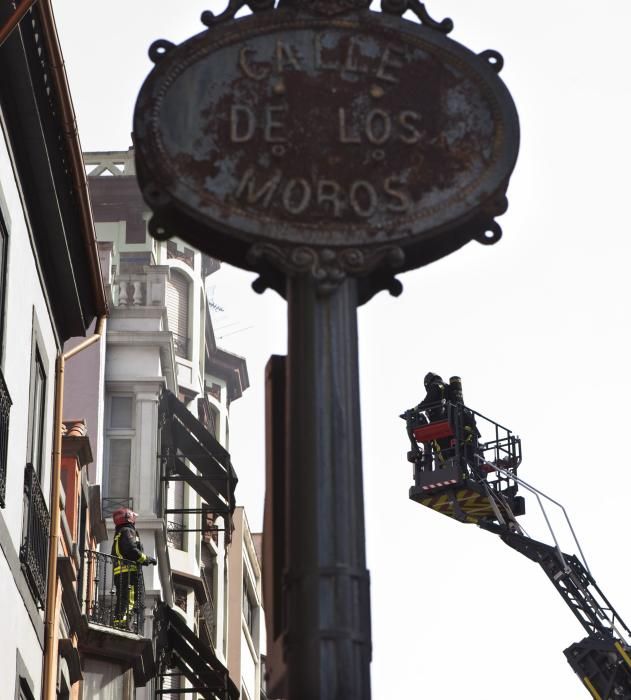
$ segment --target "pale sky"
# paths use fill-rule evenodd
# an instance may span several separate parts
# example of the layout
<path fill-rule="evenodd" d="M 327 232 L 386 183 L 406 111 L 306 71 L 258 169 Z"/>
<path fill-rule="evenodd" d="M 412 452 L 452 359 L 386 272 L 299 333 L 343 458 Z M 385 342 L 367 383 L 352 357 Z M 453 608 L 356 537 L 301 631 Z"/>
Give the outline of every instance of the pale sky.
<path fill-rule="evenodd" d="M 484 247 L 474 242 L 442 261 L 400 277 L 406 289 L 398 300 L 381 293 L 360 310 L 360 352 L 368 565 L 372 575 L 373 699 L 407 698 L 489 700 L 575 699 L 589 697 L 561 652 L 586 635 L 540 568 L 476 526 L 460 524 L 408 500 L 411 471 L 406 459 L 407 439 L 399 413 L 423 398 L 422 378 L 427 371 L 462 375 L 466 403 L 513 429 L 523 440 L 524 459 L 519 475 L 567 506 L 595 579 L 618 611 L 630 623 L 627 493 L 631 490 L 631 460 L 626 440 L 630 418 L 629 243 L 631 85 L 628 77 L 631 4 L 626 0 L 533 0 L 428 0 L 426 7 L 435 19 L 451 16 L 456 26 L 450 37 L 476 51 L 496 48 L 506 59 L 501 75 L 515 99 L 522 128 L 522 149 L 508 192 L 510 209 L 500 220 L 505 236 L 496 246 Z M 84 150 L 128 149 L 135 96 L 151 68 L 146 49 L 161 37 L 177 43 L 205 29 L 198 20 L 203 9 L 219 11 L 225 6 L 212 0 L 53 1 Z M 255 530 L 261 526 L 264 483 L 263 368 L 270 354 L 285 352 L 285 304 L 274 292 L 258 296 L 248 288 L 253 275 L 226 268 L 212 278 L 216 302 L 226 309 L 217 334 L 226 348 L 247 358 L 252 387 L 232 407 L 230 450 L 240 479 L 237 494 Z M 534 501 L 527 499 L 526 527 L 544 534 Z M 565 552 L 576 553 L 565 530 L 560 531 Z"/>

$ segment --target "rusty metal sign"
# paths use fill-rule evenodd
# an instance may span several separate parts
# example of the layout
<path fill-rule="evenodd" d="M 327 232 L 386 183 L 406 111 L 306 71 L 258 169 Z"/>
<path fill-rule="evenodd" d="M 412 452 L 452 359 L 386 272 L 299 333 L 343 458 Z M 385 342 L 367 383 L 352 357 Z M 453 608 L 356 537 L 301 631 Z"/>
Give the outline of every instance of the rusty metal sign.
<path fill-rule="evenodd" d="M 452 251 L 473 238 L 492 244 L 502 234 L 494 219 L 506 209 L 505 191 L 518 154 L 519 130 L 515 106 L 498 73 L 502 56 L 489 50 L 478 56 L 445 36 L 443 24 L 412 22 L 391 14 L 352 10 L 330 16 L 331 3 L 300 4 L 224 22 L 176 47 L 161 40 L 149 52 L 157 64 L 139 94 L 134 122 L 137 169 L 143 194 L 154 213 L 150 231 L 159 238 L 177 234 L 211 255 L 252 270 L 273 267 L 289 274 L 308 270 L 328 285 L 349 274 L 363 277 L 384 266 L 395 272 L 417 267 Z"/>

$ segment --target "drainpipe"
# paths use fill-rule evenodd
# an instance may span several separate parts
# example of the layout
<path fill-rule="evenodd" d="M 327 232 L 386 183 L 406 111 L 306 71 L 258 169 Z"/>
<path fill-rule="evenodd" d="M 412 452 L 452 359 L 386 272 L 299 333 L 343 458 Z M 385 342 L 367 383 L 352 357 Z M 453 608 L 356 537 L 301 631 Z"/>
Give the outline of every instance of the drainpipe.
<path fill-rule="evenodd" d="M 37 0 L 21 0 L 4 25 L 0 26 L 0 47 L 2 45 L 24 16 L 30 9 L 34 5 Z"/>
<path fill-rule="evenodd" d="M 55 385 L 55 397 L 53 461 L 51 496 L 51 505 L 46 604 L 45 613 L 45 646 L 42 700 L 56 700 L 57 653 L 56 636 L 58 595 L 57 562 L 60 533 L 60 494 L 61 472 L 64 375 L 66 361 L 101 339 L 105 326 L 106 316 L 100 316 L 94 334 L 67 352 L 59 354 L 56 364 Z"/>

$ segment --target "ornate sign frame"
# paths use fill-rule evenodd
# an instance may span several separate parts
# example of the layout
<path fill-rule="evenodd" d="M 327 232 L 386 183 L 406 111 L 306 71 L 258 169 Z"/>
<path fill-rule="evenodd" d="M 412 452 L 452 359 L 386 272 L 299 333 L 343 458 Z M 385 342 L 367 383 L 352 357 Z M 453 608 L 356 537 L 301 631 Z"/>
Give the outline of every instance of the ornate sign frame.
<path fill-rule="evenodd" d="M 259 291 L 269 285 L 284 295 L 286 275 L 311 274 L 321 292 L 333 290 L 349 275 L 360 279 L 360 303 L 384 287 L 396 294 L 401 288 L 394 275 L 432 262 L 474 239 L 487 245 L 498 241 L 502 232 L 495 219 L 507 209 L 506 191 L 519 148 L 519 122 L 512 98 L 498 75 L 504 60 L 495 50 L 476 54 L 447 37 L 453 26 L 451 20 L 433 21 L 422 3 L 412 0 L 383 0 L 381 13 L 369 10 L 366 0 L 288 0 L 275 7 L 273 0 L 232 1 L 222 15 L 202 14 L 207 30 L 177 46 L 161 39 L 152 45 L 149 55 L 156 64 L 140 91 L 133 120 L 137 172 L 143 196 L 154 213 L 149 230 L 157 238 L 180 237 L 210 255 L 261 274 Z M 254 13 L 236 20 L 235 15 L 246 4 Z M 420 22 L 401 18 L 410 9 Z"/>

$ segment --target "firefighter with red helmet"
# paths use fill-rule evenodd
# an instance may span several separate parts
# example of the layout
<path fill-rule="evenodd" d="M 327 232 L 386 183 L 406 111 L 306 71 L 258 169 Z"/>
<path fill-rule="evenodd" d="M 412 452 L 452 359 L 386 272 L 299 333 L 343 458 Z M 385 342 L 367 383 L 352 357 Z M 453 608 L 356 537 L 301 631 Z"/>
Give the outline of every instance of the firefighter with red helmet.
<path fill-rule="evenodd" d="M 112 555 L 115 559 L 113 571 L 113 578 L 116 591 L 116 604 L 114 618 L 114 626 L 128 628 L 138 599 L 139 583 L 142 574 L 138 567 L 157 563 L 156 559 L 145 554 L 135 526 L 137 514 L 128 508 L 118 508 L 112 515 L 116 529 L 112 549 Z"/>

